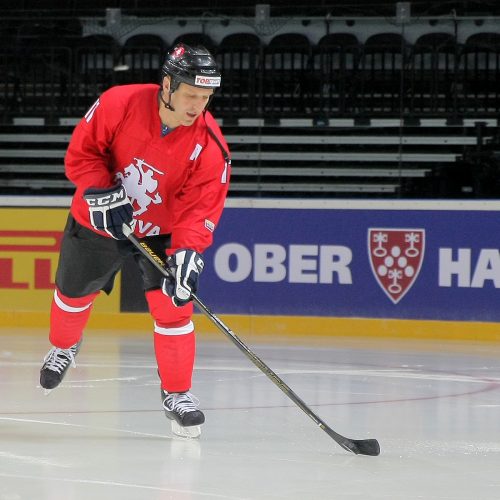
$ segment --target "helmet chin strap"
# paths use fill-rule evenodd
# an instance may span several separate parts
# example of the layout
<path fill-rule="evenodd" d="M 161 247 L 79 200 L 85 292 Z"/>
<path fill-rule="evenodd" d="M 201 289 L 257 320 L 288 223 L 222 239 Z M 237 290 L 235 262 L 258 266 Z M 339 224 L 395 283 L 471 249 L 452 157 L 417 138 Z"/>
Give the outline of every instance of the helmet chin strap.
<path fill-rule="evenodd" d="M 161 89 L 160 92 L 159 96 L 166 109 L 173 111 L 175 111 L 175 110 L 171 104 L 171 102 L 172 92 L 169 92 L 168 95 L 169 97 L 168 102 L 164 99 L 163 94 L 163 89 Z"/>

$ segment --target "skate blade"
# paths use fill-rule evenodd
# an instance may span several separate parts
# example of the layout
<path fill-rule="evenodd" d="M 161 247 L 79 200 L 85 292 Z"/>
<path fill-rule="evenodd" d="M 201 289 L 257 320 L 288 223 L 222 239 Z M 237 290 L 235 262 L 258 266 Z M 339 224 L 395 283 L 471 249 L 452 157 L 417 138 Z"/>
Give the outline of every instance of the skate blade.
<path fill-rule="evenodd" d="M 173 419 L 171 422 L 171 429 L 173 434 L 180 437 L 190 439 L 194 439 L 198 438 L 201 434 L 201 426 L 194 426 L 184 427 L 180 425 Z"/>
<path fill-rule="evenodd" d="M 53 389 L 49 389 L 43 388 L 43 393 L 46 397 L 47 396 L 51 393 Z"/>

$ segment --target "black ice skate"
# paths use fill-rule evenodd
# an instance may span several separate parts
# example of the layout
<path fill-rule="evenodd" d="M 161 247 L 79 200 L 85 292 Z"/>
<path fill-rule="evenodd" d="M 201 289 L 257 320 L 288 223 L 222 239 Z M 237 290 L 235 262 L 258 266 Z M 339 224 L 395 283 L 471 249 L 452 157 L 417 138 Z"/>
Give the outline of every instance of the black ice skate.
<path fill-rule="evenodd" d="M 76 368 L 75 357 L 80 349 L 81 341 L 67 349 L 63 349 L 54 347 L 48 352 L 44 359 L 44 363 L 40 372 L 40 384 L 45 390 L 45 394 L 47 394 L 61 383 L 70 365 Z"/>
<path fill-rule="evenodd" d="M 198 409 L 199 401 L 190 392 L 174 393 L 169 393 L 161 388 L 161 396 L 163 407 L 165 411 L 165 415 L 171 420 L 172 432 L 176 435 L 189 438 L 196 438 L 200 436 L 201 432 L 201 425 L 206 420 L 203 412 Z"/>

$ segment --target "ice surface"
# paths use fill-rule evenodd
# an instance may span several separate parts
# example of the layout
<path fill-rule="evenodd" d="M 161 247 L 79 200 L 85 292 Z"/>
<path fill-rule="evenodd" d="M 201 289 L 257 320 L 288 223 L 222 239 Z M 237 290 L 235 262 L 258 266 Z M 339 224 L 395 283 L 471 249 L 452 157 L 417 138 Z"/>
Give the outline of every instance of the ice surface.
<path fill-rule="evenodd" d="M 173 437 L 158 397 L 158 382 L 150 336 L 137 331 L 137 336 L 104 335 L 89 331 L 77 360 L 77 369 L 70 369 L 62 385 L 45 397 L 38 383 L 39 368 L 49 347 L 45 332 L 32 330 L 0 334 L 0 500 L 95 500 L 115 498 L 122 500 L 199 500 L 203 499 L 302 500 L 498 500 L 500 496 L 500 442 L 498 431 L 500 416 L 500 345 L 389 341 L 332 338 L 301 343 L 288 339 L 245 341 L 332 429 L 352 439 L 377 438 L 382 448 L 380 457 L 355 456 L 342 449 L 256 368 L 226 338 L 205 340 L 199 334 L 197 363 L 192 391 L 200 400 L 206 419 L 200 439 L 190 440 Z"/>

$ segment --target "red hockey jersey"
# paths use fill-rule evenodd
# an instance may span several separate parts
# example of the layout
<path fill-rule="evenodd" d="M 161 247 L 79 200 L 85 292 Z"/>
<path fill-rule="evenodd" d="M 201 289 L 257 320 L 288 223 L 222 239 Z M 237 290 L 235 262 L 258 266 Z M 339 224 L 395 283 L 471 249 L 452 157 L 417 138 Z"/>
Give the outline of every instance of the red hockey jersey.
<path fill-rule="evenodd" d="M 74 130 L 65 158 L 66 175 L 76 186 L 71 208 L 71 213 L 80 224 L 92 229 L 89 219 L 87 202 L 83 199 L 83 192 L 90 187 L 110 187 L 121 181 L 125 187 L 134 208 L 135 234 L 139 237 L 170 233 L 172 237 L 172 249 L 189 248 L 202 253 L 212 242 L 212 235 L 221 215 L 228 188 L 230 163 L 228 155 L 224 156 L 222 148 L 228 153 L 227 145 L 214 118 L 207 112 L 202 115 L 190 126 L 179 126 L 165 136 L 161 136 L 161 123 L 158 110 L 158 85 L 150 84 L 115 86 L 102 94 Z M 212 130 L 221 145 L 209 133 L 208 127 Z"/>

